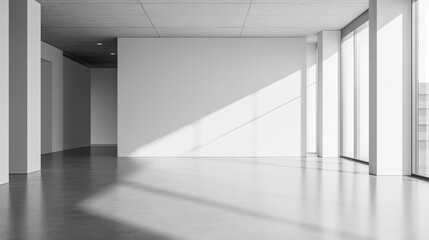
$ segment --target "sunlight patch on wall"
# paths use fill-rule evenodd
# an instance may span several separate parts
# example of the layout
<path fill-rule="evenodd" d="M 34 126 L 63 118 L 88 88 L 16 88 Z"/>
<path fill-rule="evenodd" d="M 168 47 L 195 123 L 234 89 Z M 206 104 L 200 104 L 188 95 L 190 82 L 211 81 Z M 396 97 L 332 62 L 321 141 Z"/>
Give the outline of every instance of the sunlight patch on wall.
<path fill-rule="evenodd" d="M 301 125 L 301 102 L 300 98 L 301 88 L 301 70 L 296 72 L 254 93 L 243 98 L 192 123 L 134 151 L 130 156 L 163 157 L 203 157 L 224 156 L 228 157 L 287 156 L 301 156 L 300 147 L 301 129 L 296 127 Z"/>

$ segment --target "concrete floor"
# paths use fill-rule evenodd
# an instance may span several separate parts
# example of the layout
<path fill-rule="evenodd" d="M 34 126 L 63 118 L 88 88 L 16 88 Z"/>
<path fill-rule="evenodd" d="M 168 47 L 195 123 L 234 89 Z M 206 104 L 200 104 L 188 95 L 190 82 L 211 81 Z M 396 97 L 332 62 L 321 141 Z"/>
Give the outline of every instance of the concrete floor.
<path fill-rule="evenodd" d="M 11 175 L 11 183 L 0 186 L 0 239 L 62 240 L 123 239 L 174 240 L 232 240 L 347 239 L 429 239 L 429 182 L 406 177 L 376 177 L 368 175 L 368 166 L 346 160 L 307 158 L 276 158 L 258 159 L 236 158 L 185 158 L 131 159 L 115 157 L 116 148 L 87 148 L 42 156 L 42 172 L 29 175 Z"/>

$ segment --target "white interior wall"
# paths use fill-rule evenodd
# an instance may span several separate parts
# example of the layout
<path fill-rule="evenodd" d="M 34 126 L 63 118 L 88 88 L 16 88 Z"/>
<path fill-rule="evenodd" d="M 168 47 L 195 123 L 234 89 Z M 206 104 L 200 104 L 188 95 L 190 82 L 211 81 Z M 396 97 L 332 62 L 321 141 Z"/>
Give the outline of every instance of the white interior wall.
<path fill-rule="evenodd" d="M 117 145 L 117 69 L 113 68 L 93 68 L 91 71 L 91 145 Z"/>
<path fill-rule="evenodd" d="M 41 154 L 49 153 L 53 152 L 52 149 L 52 115 L 52 72 L 52 62 L 42 59 L 41 66 Z"/>
<path fill-rule="evenodd" d="M 64 56 L 63 61 L 63 120 L 63 150 L 90 146 L 90 69 Z"/>
<path fill-rule="evenodd" d="M 306 136 L 302 136 L 302 89 L 306 68 L 306 39 L 124 39 L 120 38 L 118 42 L 118 156 L 234 156 L 238 157 L 281 156 L 302 156 L 302 145 Z"/>
<path fill-rule="evenodd" d="M 90 69 L 63 56 L 63 51 L 41 41 L 41 48 L 42 68 L 42 80 L 41 84 L 43 93 L 42 100 L 42 153 L 47 153 L 88 146 L 90 145 Z M 46 76 L 51 79 L 45 79 Z"/>
<path fill-rule="evenodd" d="M 46 85 L 46 87 L 50 87 L 49 91 L 51 92 L 50 103 L 46 103 L 51 106 L 52 110 L 47 112 L 50 114 L 51 121 L 51 128 L 45 128 L 48 133 L 42 131 L 42 136 L 47 134 L 51 134 L 51 142 L 50 146 L 45 146 L 43 153 L 48 153 L 49 148 L 51 151 L 49 152 L 54 152 L 63 150 L 63 106 L 63 64 L 63 51 L 41 41 L 41 54 L 43 59 L 51 63 L 52 70 L 51 75 L 52 77 L 50 85 Z M 42 92 L 47 90 L 46 89 L 42 89 Z M 42 88 L 43 86 L 43 78 L 42 81 Z M 44 117 L 48 117 L 45 114 Z M 44 144 L 42 141 L 42 145 Z M 43 121 L 43 115 L 42 118 Z"/>
<path fill-rule="evenodd" d="M 0 56 L 0 185 L 9 181 L 9 1 L 0 1 L 0 52 L 2 53 Z"/>

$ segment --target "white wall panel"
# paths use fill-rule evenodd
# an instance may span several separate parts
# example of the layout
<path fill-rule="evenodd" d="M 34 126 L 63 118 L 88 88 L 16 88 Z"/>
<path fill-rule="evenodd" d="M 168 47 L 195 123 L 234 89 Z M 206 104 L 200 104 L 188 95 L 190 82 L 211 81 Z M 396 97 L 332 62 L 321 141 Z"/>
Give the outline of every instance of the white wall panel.
<path fill-rule="evenodd" d="M 42 59 L 41 64 L 41 154 L 52 153 L 52 145 L 53 143 L 52 138 L 53 134 L 52 127 L 52 103 L 53 105 L 52 98 L 52 66 L 52 62 Z"/>
<path fill-rule="evenodd" d="M 233 156 L 237 157 L 282 156 L 301 156 L 305 139 L 302 135 L 302 87 L 305 83 L 306 59 L 306 39 L 119 39 L 118 74 L 118 156 Z"/>
<path fill-rule="evenodd" d="M 64 87 L 63 96 L 64 106 L 63 111 L 64 115 L 63 122 L 63 150 L 90 146 L 90 69 L 64 56 L 63 61 L 63 68 L 64 72 L 63 79 L 63 89 Z"/>
<path fill-rule="evenodd" d="M 113 145 L 117 144 L 117 69 L 113 68 L 93 68 L 91 71 L 91 145 Z"/>
<path fill-rule="evenodd" d="M 63 110 L 64 106 L 63 99 L 63 51 L 43 42 L 41 44 L 42 53 L 41 54 L 43 59 L 50 62 L 52 66 L 51 73 L 52 77 L 51 90 L 51 103 L 50 103 L 52 110 L 50 111 L 51 115 L 51 129 L 48 131 L 51 132 L 52 145 L 48 148 L 53 152 L 59 151 L 63 150 Z M 42 153 L 47 153 L 46 151 Z"/>
<path fill-rule="evenodd" d="M 42 153 L 47 153 L 88 146 L 90 145 L 90 69 L 63 56 L 63 51 L 43 42 L 42 41 L 41 46 L 42 51 L 41 55 L 42 59 L 42 93 L 45 93 L 42 97 Z M 43 77 L 51 77 L 47 80 Z"/>
<path fill-rule="evenodd" d="M 9 1 L 0 1 L 0 52 L 2 53 L 0 56 L 0 185 L 9 181 Z"/>

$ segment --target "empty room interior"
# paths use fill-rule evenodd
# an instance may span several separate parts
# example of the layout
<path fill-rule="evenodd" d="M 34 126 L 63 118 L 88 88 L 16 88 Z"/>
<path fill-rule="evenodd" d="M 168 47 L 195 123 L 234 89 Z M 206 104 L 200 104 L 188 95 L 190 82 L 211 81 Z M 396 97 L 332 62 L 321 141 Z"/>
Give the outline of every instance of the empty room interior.
<path fill-rule="evenodd" d="M 429 233 L 429 0 L 0 0 L 0 240 L 7 240 L 144 240 L 428 240 Z"/>

